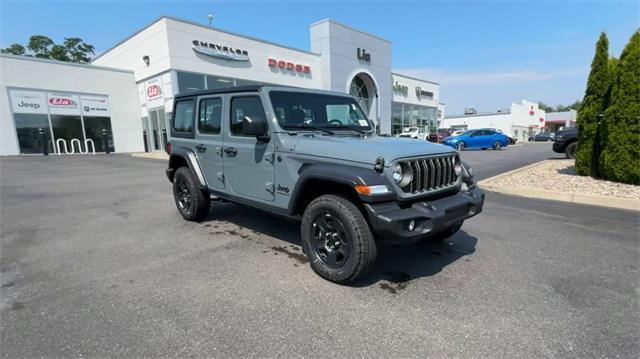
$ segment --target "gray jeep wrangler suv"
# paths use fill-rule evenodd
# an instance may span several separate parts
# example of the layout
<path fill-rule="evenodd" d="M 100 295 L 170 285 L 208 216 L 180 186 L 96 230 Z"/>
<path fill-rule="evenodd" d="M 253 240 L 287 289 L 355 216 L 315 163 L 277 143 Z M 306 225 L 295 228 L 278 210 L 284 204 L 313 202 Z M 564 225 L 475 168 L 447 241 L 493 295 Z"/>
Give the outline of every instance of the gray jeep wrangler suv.
<path fill-rule="evenodd" d="M 180 213 L 186 220 L 199 221 L 208 214 L 211 200 L 231 201 L 301 221 L 302 248 L 315 272 L 326 279 L 340 283 L 352 282 L 366 274 L 374 265 L 377 252 L 376 240 L 407 244 L 426 238 L 445 239 L 459 230 L 464 220 L 482 212 L 484 193 L 475 186 L 472 170 L 461 161 L 456 150 L 438 144 L 376 135 L 373 126 L 353 97 L 341 93 L 272 86 L 251 86 L 197 92 L 175 96 L 171 126 L 171 147 L 167 175 L 173 186 L 175 202 Z"/>

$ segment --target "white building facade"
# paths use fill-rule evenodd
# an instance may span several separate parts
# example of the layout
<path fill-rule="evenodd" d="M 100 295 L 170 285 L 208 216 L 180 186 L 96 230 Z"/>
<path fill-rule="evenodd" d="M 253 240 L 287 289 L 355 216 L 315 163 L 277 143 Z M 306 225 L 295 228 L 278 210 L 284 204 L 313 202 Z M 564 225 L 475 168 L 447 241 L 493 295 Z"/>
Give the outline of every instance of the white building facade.
<path fill-rule="evenodd" d="M 437 127 L 436 115 L 439 97 L 439 84 L 394 73 L 391 68 L 391 43 L 384 39 L 330 20 L 323 20 L 310 25 L 310 50 L 302 50 L 169 17 L 162 17 L 95 58 L 90 66 L 79 66 L 60 64 L 48 65 L 66 69 L 65 78 L 36 75 L 44 73 L 42 69 L 28 67 L 12 76 L 12 83 L 1 84 L 3 88 L 27 88 L 45 92 L 51 90 L 105 95 L 110 98 L 111 114 L 121 107 L 114 101 L 122 96 L 132 105 L 127 108 L 127 127 L 121 127 L 120 119 L 111 118 L 113 149 L 117 152 L 164 150 L 169 139 L 167 130 L 173 106 L 173 98 L 176 94 L 208 89 L 256 84 L 268 84 L 337 91 L 354 95 L 369 117 L 375 122 L 380 133 L 389 134 L 401 131 L 402 127 L 417 126 L 433 129 Z M 19 125 L 14 118 L 15 111 L 3 110 L 3 136 L 13 137 L 12 141 L 2 145 L 1 154 L 31 153 L 36 150 L 22 150 L 16 135 Z M 102 83 L 106 73 L 120 74 L 126 78 L 124 86 L 107 90 Z M 66 141 L 77 138 L 84 144 L 88 136 L 76 129 Z M 39 82 L 20 81 L 19 77 L 26 73 L 26 77 L 39 77 Z M 50 130 L 51 142 L 55 144 L 60 137 L 56 130 Z M 7 108 L 10 102 L 2 98 L 2 106 Z M 135 105 L 136 117 L 130 114 Z M 45 72 L 55 73 L 58 69 Z M 54 145 L 51 150 L 58 151 Z"/>
<path fill-rule="evenodd" d="M 544 110 L 540 109 L 537 103 L 531 102 L 523 99 L 520 103 L 512 103 L 510 108 L 493 113 L 471 113 L 460 115 L 445 116 L 444 120 L 440 123 L 440 127 L 445 128 L 451 128 L 457 130 L 463 130 L 483 128 L 494 128 L 499 130 L 514 137 L 519 141 L 527 141 L 529 137 L 540 132 L 545 128 L 546 114 Z"/>
<path fill-rule="evenodd" d="M 105 152 L 108 145 L 110 151 L 127 152 L 136 152 L 145 150 L 141 138 L 142 129 L 140 124 L 139 105 L 133 71 L 105 68 L 94 66 L 64 63 L 22 56 L 0 55 L 0 155 L 31 154 L 42 153 L 45 146 L 48 152 L 75 153 Z"/>

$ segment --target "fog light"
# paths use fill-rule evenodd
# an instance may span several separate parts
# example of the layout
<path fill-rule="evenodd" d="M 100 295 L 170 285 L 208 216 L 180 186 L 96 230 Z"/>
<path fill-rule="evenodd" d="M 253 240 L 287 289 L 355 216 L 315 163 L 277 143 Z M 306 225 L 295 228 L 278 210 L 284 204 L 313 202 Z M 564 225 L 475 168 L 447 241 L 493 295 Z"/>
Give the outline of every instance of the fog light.
<path fill-rule="evenodd" d="M 408 229 L 411 233 L 415 228 L 415 222 L 416 221 L 412 220 L 409 222 Z"/>

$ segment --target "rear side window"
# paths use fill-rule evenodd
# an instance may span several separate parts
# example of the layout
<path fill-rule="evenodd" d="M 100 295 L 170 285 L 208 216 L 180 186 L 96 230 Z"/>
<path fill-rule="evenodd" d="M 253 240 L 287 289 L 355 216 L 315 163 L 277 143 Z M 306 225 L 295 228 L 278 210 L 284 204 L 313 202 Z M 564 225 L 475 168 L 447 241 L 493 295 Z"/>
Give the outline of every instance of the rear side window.
<path fill-rule="evenodd" d="M 232 135 L 239 136 L 243 136 L 242 131 L 242 122 L 245 116 L 251 118 L 266 118 L 260 98 L 256 96 L 249 96 L 245 97 L 234 97 L 231 102 L 230 131 Z"/>
<path fill-rule="evenodd" d="M 194 100 L 191 99 L 187 100 L 182 100 L 177 102 L 175 106 L 175 111 L 173 127 L 173 131 L 178 133 L 189 134 L 193 133 L 194 113 Z"/>
<path fill-rule="evenodd" d="M 198 123 L 198 129 L 200 133 L 213 135 L 214 134 L 219 134 L 221 128 L 222 106 L 222 100 L 219 98 L 210 98 L 208 99 L 204 99 L 200 101 Z"/>

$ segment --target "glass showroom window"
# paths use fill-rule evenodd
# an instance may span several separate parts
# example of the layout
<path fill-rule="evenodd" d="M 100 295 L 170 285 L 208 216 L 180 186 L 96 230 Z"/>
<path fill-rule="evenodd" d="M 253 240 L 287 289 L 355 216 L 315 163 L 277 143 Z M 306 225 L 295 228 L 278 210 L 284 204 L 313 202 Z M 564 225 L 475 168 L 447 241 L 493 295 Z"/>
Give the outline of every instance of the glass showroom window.
<path fill-rule="evenodd" d="M 48 116 L 40 114 L 19 114 L 15 113 L 14 117 L 19 145 L 20 149 L 20 153 L 25 154 L 42 153 L 44 144 L 43 144 L 40 133 L 40 129 L 45 130 L 45 141 L 49 147 L 49 151 L 52 152 L 51 140 Z"/>
<path fill-rule="evenodd" d="M 70 153 L 73 149 L 76 153 L 85 150 L 84 145 L 84 139 L 81 118 L 80 116 L 56 115 L 51 115 L 51 124 L 56 142 L 60 139 L 64 139 L 66 143 L 67 149 Z M 60 150 L 64 152 L 65 150 L 64 145 L 61 144 Z M 71 141 L 75 139 L 79 140 L 73 143 Z M 78 142 L 80 142 L 80 148 L 78 148 Z"/>
<path fill-rule="evenodd" d="M 94 143 L 96 153 L 97 152 L 106 152 L 103 134 L 103 130 L 106 130 L 107 134 L 107 141 L 110 152 L 115 152 L 111 128 L 111 119 L 108 117 L 84 117 L 83 116 L 86 139 L 91 139 Z"/>
<path fill-rule="evenodd" d="M 207 85 L 207 89 L 214 89 L 232 87 L 234 86 L 234 80 L 231 78 L 212 76 L 207 75 L 206 78 Z"/>
<path fill-rule="evenodd" d="M 398 134 L 402 132 L 403 131 L 402 118 L 402 105 L 401 103 L 393 102 L 392 105 L 392 134 Z"/>
<path fill-rule="evenodd" d="M 198 74 L 186 72 L 178 72 L 177 75 L 178 81 L 178 85 L 179 93 L 193 92 L 205 89 L 205 76 L 201 74 Z"/>

